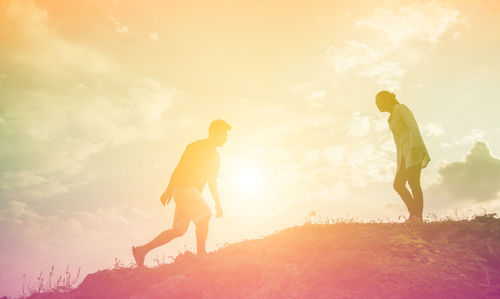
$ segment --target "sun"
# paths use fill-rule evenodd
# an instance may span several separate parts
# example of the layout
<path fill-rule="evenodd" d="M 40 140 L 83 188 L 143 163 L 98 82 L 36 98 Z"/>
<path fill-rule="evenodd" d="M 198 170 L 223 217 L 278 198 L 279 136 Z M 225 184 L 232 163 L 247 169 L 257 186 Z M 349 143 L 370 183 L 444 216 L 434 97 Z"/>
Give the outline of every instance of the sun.
<path fill-rule="evenodd" d="M 247 161 L 242 161 L 236 165 L 233 176 L 233 181 L 234 185 L 240 193 L 250 194 L 254 194 L 259 192 L 262 187 L 263 179 L 263 173 L 259 167 L 255 165 L 253 165 Z"/>

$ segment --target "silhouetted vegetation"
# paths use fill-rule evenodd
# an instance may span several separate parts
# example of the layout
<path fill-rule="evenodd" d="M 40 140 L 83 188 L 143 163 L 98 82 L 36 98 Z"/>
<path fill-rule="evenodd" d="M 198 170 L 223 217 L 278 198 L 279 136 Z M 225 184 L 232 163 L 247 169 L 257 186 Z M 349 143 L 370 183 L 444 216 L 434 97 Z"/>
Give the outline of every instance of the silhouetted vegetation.
<path fill-rule="evenodd" d="M 54 290 L 41 294 L 35 293 L 29 298 L 278 298 L 487 298 L 500 296 L 500 221 L 495 214 L 486 214 L 461 220 L 448 218 L 419 225 L 400 223 L 374 222 L 364 223 L 352 219 L 334 220 L 322 217 L 313 211 L 306 217 L 304 225 L 286 229 L 261 239 L 248 240 L 228 245 L 203 257 L 198 257 L 189 252 L 180 255 L 170 264 L 157 263 L 156 267 L 149 269 L 137 269 L 118 263 L 116 267 L 88 275 L 78 287 L 70 292 L 62 293 Z"/>

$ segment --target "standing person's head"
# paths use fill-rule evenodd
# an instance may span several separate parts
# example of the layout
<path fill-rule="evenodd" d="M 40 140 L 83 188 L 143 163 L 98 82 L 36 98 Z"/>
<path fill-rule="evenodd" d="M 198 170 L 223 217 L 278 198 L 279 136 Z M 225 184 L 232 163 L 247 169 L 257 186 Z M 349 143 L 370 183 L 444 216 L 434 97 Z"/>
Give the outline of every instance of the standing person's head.
<path fill-rule="evenodd" d="M 388 91 L 380 91 L 376 96 L 376 104 L 378 108 L 381 112 L 388 112 L 392 113 L 393 110 L 396 104 L 400 104 L 396 98 L 395 94 Z"/>
<path fill-rule="evenodd" d="M 232 127 L 226 122 L 220 119 L 218 119 L 213 121 L 210 125 L 209 130 L 209 140 L 211 140 L 217 147 L 221 147 L 226 142 L 227 138 L 228 132 Z"/>

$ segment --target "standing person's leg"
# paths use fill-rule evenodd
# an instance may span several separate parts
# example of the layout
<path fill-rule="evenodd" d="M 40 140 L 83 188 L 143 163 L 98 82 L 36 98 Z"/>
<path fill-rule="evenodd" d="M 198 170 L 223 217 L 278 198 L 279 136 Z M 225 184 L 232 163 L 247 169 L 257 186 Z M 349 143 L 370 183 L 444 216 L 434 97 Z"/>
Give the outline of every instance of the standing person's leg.
<path fill-rule="evenodd" d="M 198 220 L 195 224 L 196 226 L 196 231 L 197 251 L 197 255 L 205 255 L 206 253 L 206 241 L 207 239 L 209 226 L 210 216 Z"/>
<path fill-rule="evenodd" d="M 421 175 L 421 169 L 420 165 L 409 167 L 406 171 L 407 175 L 408 183 L 412 192 L 414 211 L 414 215 L 418 220 L 422 220 L 423 210 L 423 194 L 420 181 Z"/>
<path fill-rule="evenodd" d="M 133 247 L 132 248 L 133 253 L 137 266 L 142 267 L 144 263 L 144 259 L 148 252 L 169 242 L 174 239 L 183 235 L 187 231 L 189 224 L 189 219 L 185 217 L 182 210 L 177 206 L 174 215 L 174 220 L 172 228 L 164 231 L 152 240 L 143 246 Z"/>
<path fill-rule="evenodd" d="M 404 162 L 403 162 L 400 168 L 395 177 L 394 181 L 393 186 L 395 190 L 400 196 L 405 204 L 408 210 L 410 218 L 413 216 L 414 212 L 413 202 L 413 198 L 409 191 L 406 187 L 407 175 Z"/>

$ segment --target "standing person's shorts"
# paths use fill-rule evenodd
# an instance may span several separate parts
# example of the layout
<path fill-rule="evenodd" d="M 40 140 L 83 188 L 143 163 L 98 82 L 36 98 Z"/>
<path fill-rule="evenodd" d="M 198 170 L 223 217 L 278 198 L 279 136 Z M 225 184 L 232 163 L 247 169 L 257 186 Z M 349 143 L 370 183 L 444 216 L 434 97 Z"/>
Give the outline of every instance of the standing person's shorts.
<path fill-rule="evenodd" d="M 212 216 L 212 213 L 208 205 L 199 191 L 199 190 L 193 187 L 184 187 L 180 188 L 176 188 L 173 192 L 173 197 L 176 204 L 175 212 L 174 217 L 174 226 L 181 224 L 187 224 L 191 221 L 196 224 L 196 222 L 202 219 Z"/>

